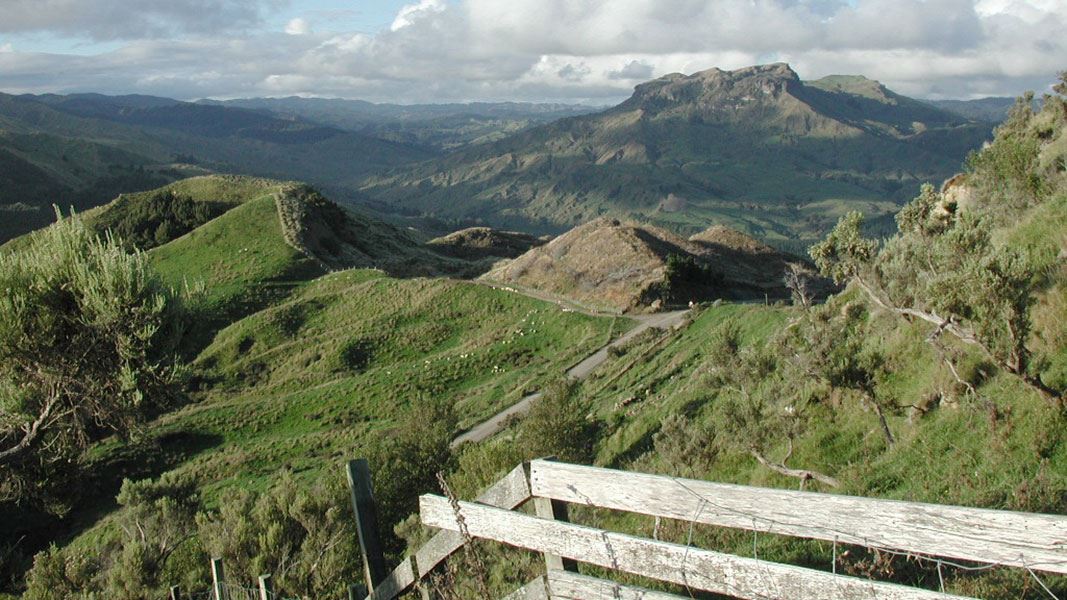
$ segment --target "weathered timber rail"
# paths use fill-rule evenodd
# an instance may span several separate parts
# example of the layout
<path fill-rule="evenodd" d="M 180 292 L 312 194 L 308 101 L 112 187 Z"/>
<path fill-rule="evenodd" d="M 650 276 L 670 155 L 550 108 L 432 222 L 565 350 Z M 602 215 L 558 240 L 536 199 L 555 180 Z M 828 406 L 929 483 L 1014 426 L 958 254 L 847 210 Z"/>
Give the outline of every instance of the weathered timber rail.
<path fill-rule="evenodd" d="M 484 539 L 543 553 L 547 572 L 508 596 L 508 600 L 608 599 L 678 600 L 682 597 L 576 574 L 575 564 L 579 562 L 682 586 L 688 589 L 754 599 L 824 599 L 945 600 L 962 597 L 936 591 L 871 580 L 633 536 L 567 522 L 567 506 L 573 504 L 616 510 L 701 524 L 828 541 L 923 557 L 951 559 L 1067 575 L 1067 516 L 1014 512 L 732 485 L 605 469 L 537 459 L 519 466 L 471 502 L 455 502 L 432 494 L 420 497 L 421 523 L 441 529 L 431 540 L 403 560 L 390 574 L 368 572 L 366 600 L 390 600 L 418 588 L 426 599 L 430 592 L 422 586 L 432 572 L 470 539 Z M 362 532 L 367 513 L 359 517 L 364 554 L 375 553 L 374 541 Z M 535 515 L 514 510 L 532 500 Z M 359 499 L 366 512 L 369 480 Z M 352 597 L 364 597 L 363 590 L 353 589 Z"/>

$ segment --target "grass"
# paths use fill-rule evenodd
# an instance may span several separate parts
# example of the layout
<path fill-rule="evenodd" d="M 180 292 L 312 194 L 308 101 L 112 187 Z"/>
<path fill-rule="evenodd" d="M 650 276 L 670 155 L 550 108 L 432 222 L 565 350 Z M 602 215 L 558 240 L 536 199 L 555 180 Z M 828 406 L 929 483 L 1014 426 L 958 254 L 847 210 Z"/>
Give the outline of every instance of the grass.
<path fill-rule="evenodd" d="M 414 404 L 432 398 L 452 402 L 461 416 L 460 426 L 470 426 L 558 376 L 568 367 L 604 344 L 612 331 L 624 330 L 631 322 L 621 319 L 589 317 L 545 302 L 471 283 L 445 279 L 393 279 L 376 270 L 349 270 L 323 276 L 293 289 L 286 299 L 223 328 L 194 362 L 196 401 L 153 422 L 140 442 L 125 444 L 113 440 L 96 448 L 91 469 L 117 484 L 122 476 L 145 477 L 171 470 L 196 481 L 209 508 L 231 489 L 266 489 L 282 469 L 292 470 L 302 480 L 341 475 L 342 461 L 365 454 L 383 439 Z M 71 543 L 71 549 L 89 551 L 114 534 L 114 491 L 102 493 L 74 519 L 81 531 Z M 257 207 L 253 201 L 228 213 Z"/>
<path fill-rule="evenodd" d="M 827 491 L 863 496 L 1058 514 L 1067 513 L 1067 431 L 1059 411 L 1010 374 L 997 374 L 978 384 L 979 399 L 945 399 L 924 416 L 912 416 L 908 406 L 950 387 L 951 377 L 927 342 L 928 327 L 876 312 L 866 345 L 882 349 L 891 365 L 888 376 L 877 382 L 877 397 L 901 406 L 888 417 L 898 443 L 886 448 L 875 415 L 847 393 L 834 395 L 809 407 L 809 424 L 795 441 L 789 466 L 818 470 L 840 479 L 842 488 Z M 712 341 L 722 328 L 738 327 L 744 347 L 767 344 L 801 312 L 793 307 L 728 304 L 703 308 L 685 329 L 671 333 L 652 333 L 639 337 L 582 384 L 580 393 L 607 427 L 597 446 L 596 465 L 755 486 L 796 489 L 798 482 L 765 469 L 745 452 L 716 443 L 718 432 L 728 427 L 716 407 L 719 393 L 707 382 Z M 664 519 L 659 526 L 659 539 L 751 557 L 754 546 L 760 558 L 830 571 L 833 548 L 829 543 L 702 526 Z M 1043 594 L 1024 569 L 1003 569 L 974 573 L 945 569 L 946 591 L 983 598 L 1041 598 Z M 514 437 L 505 435 L 486 445 L 468 449 L 453 480 L 469 496 L 505 473 L 522 454 L 512 446 Z M 669 454 L 652 441 L 667 418 L 676 414 L 686 414 L 697 427 L 686 433 L 708 437 L 686 440 L 687 444 L 717 448 L 713 464 L 689 468 L 685 458 Z M 571 506 L 570 517 L 574 522 L 648 537 L 654 525 L 649 517 Z M 878 577 L 936 590 L 938 586 L 936 567 L 896 559 Z M 520 552 L 495 547 L 486 551 L 490 561 L 527 566 L 500 586 L 500 592 L 531 573 Z M 874 557 L 859 548 L 842 547 L 837 552 L 850 551 L 849 571 L 864 577 L 861 567 Z M 686 595 L 684 590 L 613 573 L 611 578 Z M 1067 578 L 1041 576 L 1056 593 L 1067 593 Z M 832 301 L 835 309 L 857 299 L 851 290 Z M 767 453 L 777 459 L 787 454 L 783 439 Z M 583 573 L 605 576 L 608 572 L 584 567 Z M 978 358 L 966 353 L 961 365 Z"/>

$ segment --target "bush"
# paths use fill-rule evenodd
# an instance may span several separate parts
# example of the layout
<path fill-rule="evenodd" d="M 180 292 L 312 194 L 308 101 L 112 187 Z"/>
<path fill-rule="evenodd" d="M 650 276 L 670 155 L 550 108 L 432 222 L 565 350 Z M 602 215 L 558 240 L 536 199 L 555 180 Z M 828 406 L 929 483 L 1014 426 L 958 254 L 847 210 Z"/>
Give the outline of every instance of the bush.
<path fill-rule="evenodd" d="M 148 197 L 121 197 L 95 224 L 100 232 L 109 231 L 123 241 L 125 248 L 146 250 L 166 243 L 190 231 L 225 212 L 227 206 L 222 203 L 197 201 L 169 190 L 152 192 Z"/>
<path fill-rule="evenodd" d="M 546 389 L 541 397 L 533 402 L 530 412 L 522 424 L 520 441 L 528 456 L 539 457 L 552 455 L 561 460 L 571 462 L 590 462 L 595 454 L 594 448 L 600 429 L 599 423 L 587 418 L 588 406 L 579 398 L 577 383 L 567 379 L 554 382 Z"/>
<path fill-rule="evenodd" d="M 154 272 L 143 253 L 126 253 L 120 240 L 112 236 L 99 237 L 74 215 L 35 235 L 23 250 L 0 255 L 0 366 L 0 498 L 50 500 L 59 471 L 69 469 L 91 442 L 108 434 L 132 435 L 144 420 L 172 402 L 176 395 L 179 372 L 172 359 L 185 319 L 181 302 Z"/>
<path fill-rule="evenodd" d="M 347 586 L 361 571 L 362 567 L 348 492 L 341 478 L 334 476 L 311 484 L 296 481 L 290 473 L 283 473 L 280 481 L 262 494 L 241 489 L 223 498 L 217 512 L 200 514 L 197 518 L 200 542 L 207 553 L 223 559 L 228 579 L 237 585 L 251 587 L 260 574 L 271 573 L 276 593 L 285 597 L 314 598 L 339 598 L 345 595 Z"/>
<path fill-rule="evenodd" d="M 454 459 L 450 445 L 456 430 L 457 421 L 450 403 L 421 397 L 385 442 L 371 453 L 370 462 L 373 472 L 374 491 L 377 504 L 380 529 L 387 552 L 397 554 L 403 550 L 403 543 L 393 532 L 394 527 L 409 515 L 417 511 L 419 495 L 425 493 L 442 493 L 437 478 L 438 471 L 447 474 L 453 469 Z"/>

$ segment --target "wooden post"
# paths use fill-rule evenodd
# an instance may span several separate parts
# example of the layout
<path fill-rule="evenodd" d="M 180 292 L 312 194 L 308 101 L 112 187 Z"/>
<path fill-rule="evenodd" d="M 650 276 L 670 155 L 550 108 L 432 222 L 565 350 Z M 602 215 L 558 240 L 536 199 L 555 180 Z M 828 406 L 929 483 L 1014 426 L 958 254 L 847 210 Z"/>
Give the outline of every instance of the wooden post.
<path fill-rule="evenodd" d="M 213 587 L 216 600 L 228 600 L 228 595 L 225 586 L 225 579 L 222 558 L 211 558 L 211 568 L 213 583 Z"/>
<path fill-rule="evenodd" d="M 182 600 L 182 596 L 180 586 L 175 585 L 170 587 L 169 592 L 169 596 L 170 600 Z"/>
<path fill-rule="evenodd" d="M 361 552 L 364 564 L 364 572 L 367 591 L 372 592 L 388 575 L 379 535 L 376 506 L 373 496 L 371 477 L 368 461 L 364 458 L 347 462 L 347 471 Z"/>
<path fill-rule="evenodd" d="M 270 574 L 265 574 L 258 577 L 259 595 L 260 600 L 271 600 L 274 596 L 273 588 Z"/>
<path fill-rule="evenodd" d="M 555 500 L 545 497 L 536 497 L 532 497 L 535 515 L 542 518 L 566 522 L 569 522 L 567 506 L 565 502 Z M 578 567 L 575 561 L 568 559 L 564 559 L 557 555 L 548 553 L 544 553 L 547 571 L 562 570 L 573 572 L 578 572 Z M 530 481 L 531 472 L 529 463 L 524 463 L 527 483 Z M 546 456 L 540 460 L 551 462 L 556 462 L 556 456 Z"/>
<path fill-rule="evenodd" d="M 349 600 L 364 600 L 368 594 L 365 586 L 357 584 L 351 584 L 348 589 L 348 596 Z"/>
<path fill-rule="evenodd" d="M 566 522 L 568 521 L 567 503 L 542 497 L 533 497 L 534 507 L 536 516 L 547 519 Z M 561 558 L 560 556 L 546 552 L 544 555 L 547 571 L 562 570 L 573 572 L 578 572 L 577 564 L 574 560 Z"/>

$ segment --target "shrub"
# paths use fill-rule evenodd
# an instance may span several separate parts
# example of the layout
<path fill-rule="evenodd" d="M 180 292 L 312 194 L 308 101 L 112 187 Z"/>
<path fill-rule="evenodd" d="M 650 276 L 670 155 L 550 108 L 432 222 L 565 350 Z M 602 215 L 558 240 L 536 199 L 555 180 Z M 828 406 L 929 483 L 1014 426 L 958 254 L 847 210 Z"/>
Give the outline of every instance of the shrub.
<path fill-rule="evenodd" d="M 455 464 L 450 444 L 458 424 L 450 403 L 423 397 L 418 400 L 400 424 L 383 443 L 371 453 L 370 463 L 373 470 L 374 489 L 383 542 L 388 552 L 397 553 L 403 549 L 400 539 L 392 533 L 394 527 L 410 514 L 417 511 L 418 497 L 422 493 L 441 493 L 437 477 L 438 472 L 449 473 Z"/>
<path fill-rule="evenodd" d="M 179 371 L 173 363 L 173 353 L 185 321 L 180 300 L 153 271 L 143 253 L 126 253 L 120 240 L 112 236 L 99 237 L 74 215 L 35 235 L 24 250 L 0 255 L 0 374 L 0 498 L 49 500 L 57 473 L 74 462 L 91 442 L 107 434 L 126 436 L 136 432 L 139 424 L 175 398 Z"/>
<path fill-rule="evenodd" d="M 595 445 L 600 428 L 597 422 L 587 418 L 588 406 L 580 399 L 577 383 L 567 379 L 557 381 L 548 386 L 541 397 L 533 402 L 530 412 L 523 422 L 521 432 L 521 443 L 528 456 L 535 457 L 554 455 L 561 460 L 571 462 L 588 462 L 593 458 Z"/>
<path fill-rule="evenodd" d="M 217 512 L 200 514 L 197 519 L 200 542 L 209 555 L 223 558 L 229 580 L 249 588 L 260 574 L 271 573 L 277 594 L 287 597 L 312 598 L 338 598 L 344 596 L 347 585 L 362 569 L 348 492 L 340 477 L 333 476 L 314 483 L 299 482 L 287 471 L 274 486 L 262 493 L 239 490 L 223 498 Z"/>

